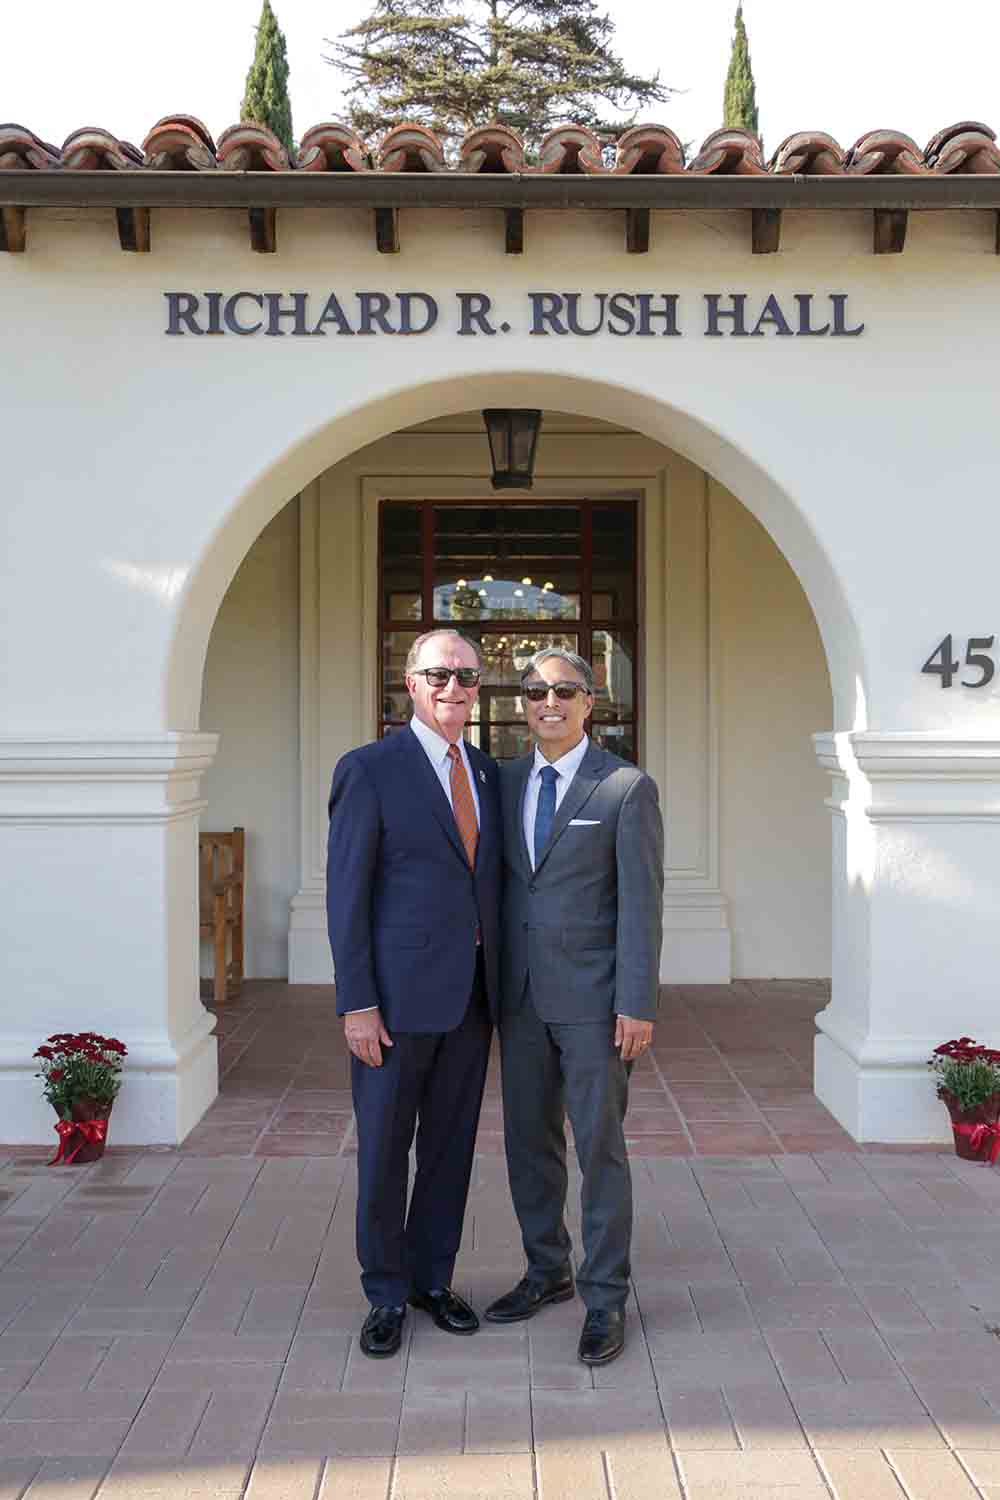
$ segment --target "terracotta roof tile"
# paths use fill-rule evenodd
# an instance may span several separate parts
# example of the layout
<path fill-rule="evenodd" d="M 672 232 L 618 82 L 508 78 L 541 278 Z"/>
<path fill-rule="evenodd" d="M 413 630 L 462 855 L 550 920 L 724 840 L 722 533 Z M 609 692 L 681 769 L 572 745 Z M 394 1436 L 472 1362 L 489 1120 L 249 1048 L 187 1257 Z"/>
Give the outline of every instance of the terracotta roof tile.
<path fill-rule="evenodd" d="M 204 124 L 196 117 L 179 114 L 160 118 L 146 136 L 143 145 L 146 167 L 159 171 L 211 170 L 217 167 L 216 144 Z"/>
<path fill-rule="evenodd" d="M 974 121 L 960 122 L 937 133 L 927 145 L 924 154 L 925 163 L 936 173 L 1000 173 L 1000 149 L 996 144 L 996 134 L 988 125 Z"/>
<path fill-rule="evenodd" d="M 383 140 L 378 153 L 379 168 L 384 172 L 438 172 L 447 170 L 443 147 L 437 136 L 427 127 L 414 123 L 401 123 L 393 128 Z"/>
<path fill-rule="evenodd" d="M 303 136 L 295 160 L 295 165 L 300 171 L 361 172 L 371 169 L 371 156 L 362 138 L 348 126 L 335 122 L 324 122 L 313 127 Z"/>
<path fill-rule="evenodd" d="M 61 163 L 58 147 L 43 141 L 25 128 L 16 124 L 0 124 L 0 170 L 46 170 L 59 167 Z"/>
<path fill-rule="evenodd" d="M 538 172 L 560 175 L 568 174 L 598 175 L 606 170 L 603 163 L 601 143 L 593 132 L 582 126 L 565 125 L 556 128 L 544 137 L 540 146 Z"/>
<path fill-rule="evenodd" d="M 665 126 L 654 124 L 643 124 L 629 130 L 618 140 L 614 172 L 618 174 L 676 174 L 685 170 L 684 146 L 674 132 Z"/>
<path fill-rule="evenodd" d="M 225 130 L 219 138 L 217 154 L 219 168 L 232 171 L 287 171 L 292 167 L 288 152 L 276 136 L 267 128 L 255 122 L 242 122 Z"/>
<path fill-rule="evenodd" d="M 509 128 L 496 124 L 475 130 L 466 135 L 461 143 L 459 163 L 460 170 L 473 173 L 485 172 L 516 173 L 524 170 L 524 149 L 523 142 L 518 134 Z"/>
<path fill-rule="evenodd" d="M 922 154 L 913 139 L 903 133 L 889 130 L 876 130 L 860 137 L 846 152 L 844 162 L 846 172 L 858 175 L 919 174 L 928 170 L 924 163 Z"/>
<path fill-rule="evenodd" d="M 61 165 L 64 170 L 134 170 L 144 166 L 143 153 L 130 142 L 118 139 L 102 128 L 87 126 L 79 129 L 70 134 L 64 142 L 61 151 Z"/>
<path fill-rule="evenodd" d="M 785 138 L 765 166 L 758 137 L 749 131 L 727 127 L 710 133 L 690 163 L 675 132 L 655 122 L 631 127 L 617 142 L 614 166 L 606 165 L 606 148 L 588 128 L 567 123 L 548 133 L 541 143 L 537 165 L 525 165 L 523 143 L 515 131 L 498 124 L 473 129 L 463 138 L 456 163 L 446 159 L 441 141 L 427 126 L 407 121 L 392 128 L 377 146 L 368 145 L 348 124 L 324 121 L 307 130 L 293 159 L 271 130 L 254 122 L 238 122 L 223 132 L 217 144 L 199 118 L 179 113 L 157 120 L 139 148 L 103 129 L 89 126 L 74 131 L 59 149 L 18 124 L 0 124 L 0 170 L 107 170 L 203 171 L 218 167 L 232 171 L 428 172 L 656 175 L 686 172 L 698 175 L 778 175 L 995 174 L 1000 172 L 1000 152 L 993 129 L 979 121 L 961 121 L 938 132 L 923 151 L 905 133 L 880 129 L 864 134 L 845 153 L 834 138 L 820 131 L 802 131 Z"/>
<path fill-rule="evenodd" d="M 750 131 L 733 127 L 726 127 L 711 133 L 706 139 L 700 151 L 688 168 L 691 173 L 725 175 L 763 175 L 766 170 L 763 163 L 760 139 Z"/>
<path fill-rule="evenodd" d="M 440 139 L 425 125 L 403 120 L 373 148 L 347 124 L 328 119 L 307 129 L 293 159 L 270 129 L 247 119 L 228 127 L 216 142 L 195 114 L 170 114 L 155 122 L 140 148 L 96 126 L 82 126 L 57 147 L 19 124 L 0 124 L 0 169 L 36 171 L 151 168 L 155 171 L 205 171 L 219 165 L 229 171 L 432 172 L 554 172 L 558 174 L 637 174 L 757 175 L 924 174 L 995 174 L 1000 171 L 1000 151 L 995 130 L 978 120 L 961 120 L 936 133 L 924 150 L 900 130 L 871 130 L 845 151 L 823 130 L 802 130 L 786 137 L 765 166 L 759 139 L 750 130 L 714 129 L 691 162 L 685 162 L 684 146 L 667 124 L 636 124 L 616 141 L 615 165 L 607 167 L 601 140 L 581 124 L 562 124 L 543 137 L 536 165 L 525 165 L 525 148 L 518 134 L 501 123 L 478 127 L 463 138 L 456 163 L 447 162 Z"/>
<path fill-rule="evenodd" d="M 796 133 L 785 138 L 776 150 L 768 164 L 768 171 L 780 175 L 804 174 L 809 175 L 842 175 L 844 171 L 844 152 L 833 137 L 821 132 L 806 131 Z"/>

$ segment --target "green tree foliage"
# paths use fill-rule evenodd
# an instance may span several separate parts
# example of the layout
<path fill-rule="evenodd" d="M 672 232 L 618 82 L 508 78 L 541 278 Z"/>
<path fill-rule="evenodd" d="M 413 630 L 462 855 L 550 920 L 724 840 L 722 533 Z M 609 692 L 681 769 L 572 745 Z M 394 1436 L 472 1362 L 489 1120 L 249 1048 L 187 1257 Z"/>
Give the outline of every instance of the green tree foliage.
<path fill-rule="evenodd" d="M 334 43 L 329 61 L 352 79 L 346 91 L 352 125 L 363 135 L 377 135 L 405 119 L 429 126 L 450 144 L 476 126 L 497 122 L 517 130 L 531 147 L 554 125 L 570 121 L 588 126 L 604 137 L 616 138 L 634 121 L 637 108 L 665 101 L 671 92 L 656 76 L 646 77 L 630 72 L 611 49 L 613 21 L 598 11 L 596 0 L 467 0 L 461 13 L 455 0 L 377 0 L 371 13 Z M 632 118 L 614 118 L 613 111 L 627 112 Z"/>
<path fill-rule="evenodd" d="M 256 44 L 254 58 L 247 75 L 240 119 L 254 121 L 267 126 L 290 151 L 294 148 L 291 107 L 288 91 L 289 68 L 284 35 L 268 0 L 263 0 L 260 18 L 256 31 Z"/>
<path fill-rule="evenodd" d="M 758 111 L 748 38 L 742 12 L 742 3 L 738 3 L 736 12 L 734 34 L 730 61 L 725 83 L 723 122 L 725 126 L 739 127 L 758 133 Z"/>

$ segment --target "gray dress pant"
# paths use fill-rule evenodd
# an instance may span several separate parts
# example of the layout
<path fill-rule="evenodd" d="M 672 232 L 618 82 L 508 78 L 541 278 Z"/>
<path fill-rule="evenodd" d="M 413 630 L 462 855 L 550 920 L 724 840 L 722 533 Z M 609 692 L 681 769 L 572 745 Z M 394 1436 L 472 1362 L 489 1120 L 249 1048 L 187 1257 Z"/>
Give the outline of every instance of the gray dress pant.
<path fill-rule="evenodd" d="M 538 1016 L 528 987 L 519 1007 L 504 1009 L 500 1027 L 505 1143 L 511 1193 L 521 1229 L 529 1275 L 546 1278 L 571 1266 L 572 1244 L 563 1219 L 568 1182 L 564 1120 L 569 1115 L 582 1177 L 581 1205 L 584 1257 L 576 1281 L 587 1310 L 623 1308 L 629 1291 L 632 1191 L 623 1124 L 628 1104 L 628 1069 L 613 1044 L 614 1017 L 600 1023 L 546 1024 Z"/>

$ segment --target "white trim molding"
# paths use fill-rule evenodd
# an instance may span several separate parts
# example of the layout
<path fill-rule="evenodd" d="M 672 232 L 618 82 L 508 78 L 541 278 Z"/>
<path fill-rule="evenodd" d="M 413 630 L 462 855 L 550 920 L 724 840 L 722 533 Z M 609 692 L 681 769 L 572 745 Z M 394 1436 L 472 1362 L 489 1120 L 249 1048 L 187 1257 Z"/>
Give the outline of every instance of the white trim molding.
<path fill-rule="evenodd" d="M 665 466 L 648 472 L 577 472 L 580 450 L 575 438 L 552 439 L 546 449 L 555 472 L 538 475 L 530 498 L 636 496 L 639 501 L 639 579 L 643 626 L 641 743 L 644 763 L 659 784 L 668 822 L 662 980 L 666 982 L 725 983 L 732 977 L 727 903 L 719 887 L 717 679 L 710 600 L 708 483 L 703 471 L 678 456 L 650 447 Z M 325 808 L 330 772 L 340 753 L 375 736 L 378 728 L 378 504 L 384 499 L 495 498 L 483 469 L 479 435 L 415 440 L 410 434 L 401 453 L 405 472 L 366 471 L 349 463 L 327 472 L 303 492 L 301 502 L 301 881 L 290 908 L 289 977 L 291 983 L 325 983 L 332 979 L 325 915 Z M 636 446 L 604 438 L 604 452 L 618 458 Z M 468 467 L 469 473 L 432 472 L 433 458 Z"/>

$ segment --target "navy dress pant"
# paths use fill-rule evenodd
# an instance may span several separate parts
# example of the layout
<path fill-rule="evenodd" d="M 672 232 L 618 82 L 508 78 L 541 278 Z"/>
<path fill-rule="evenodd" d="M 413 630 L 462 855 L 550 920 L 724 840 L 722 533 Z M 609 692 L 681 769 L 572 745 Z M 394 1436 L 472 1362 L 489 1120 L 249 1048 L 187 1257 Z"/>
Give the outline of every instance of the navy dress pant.
<path fill-rule="evenodd" d="M 373 1069 L 352 1056 L 352 1089 L 358 1136 L 357 1248 L 365 1294 L 372 1305 L 402 1305 L 412 1287 L 424 1292 L 450 1285 L 461 1238 L 492 1033 L 479 960 L 469 1005 L 460 1026 L 446 1033 L 393 1033 L 393 1047 L 382 1047 L 383 1066 Z M 416 1134 L 416 1172 L 408 1206 L 409 1154 Z"/>

